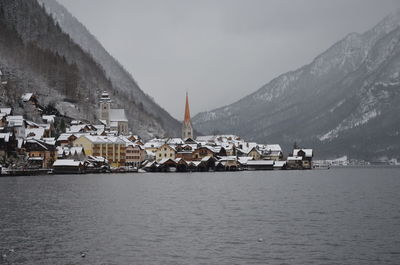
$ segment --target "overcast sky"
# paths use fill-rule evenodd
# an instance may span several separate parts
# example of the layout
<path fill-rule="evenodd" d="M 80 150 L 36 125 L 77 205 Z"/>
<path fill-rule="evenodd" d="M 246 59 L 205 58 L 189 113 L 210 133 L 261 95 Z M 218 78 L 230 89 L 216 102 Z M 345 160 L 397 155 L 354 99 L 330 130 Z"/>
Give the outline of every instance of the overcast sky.
<path fill-rule="evenodd" d="M 183 119 L 185 92 L 189 92 L 192 116 L 196 113 L 229 104 L 253 92 L 278 75 L 297 68 L 312 61 L 312 59 L 349 33 L 366 31 L 394 10 L 400 7 L 400 1 L 386 0 L 221 0 L 58 0 L 94 34 L 105 47 L 134 77 L 144 91 L 150 95 L 163 107 L 179 120 Z"/>

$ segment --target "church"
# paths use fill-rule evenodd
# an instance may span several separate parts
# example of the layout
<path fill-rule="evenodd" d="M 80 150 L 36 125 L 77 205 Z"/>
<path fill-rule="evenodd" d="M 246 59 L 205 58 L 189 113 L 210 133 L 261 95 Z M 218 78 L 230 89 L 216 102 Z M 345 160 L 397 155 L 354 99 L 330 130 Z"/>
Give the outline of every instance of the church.
<path fill-rule="evenodd" d="M 99 116 L 100 121 L 108 127 L 109 127 L 110 131 L 117 131 L 119 135 L 128 135 L 129 133 L 128 124 L 128 120 L 125 113 L 125 109 L 111 109 L 111 99 L 108 93 L 105 90 L 101 95 L 99 102 L 100 103 Z"/>
<path fill-rule="evenodd" d="M 190 111 L 189 104 L 188 93 L 186 93 L 186 99 L 185 110 L 184 119 L 182 127 L 182 139 L 186 140 L 188 138 L 193 139 L 193 128 L 191 122 Z"/>

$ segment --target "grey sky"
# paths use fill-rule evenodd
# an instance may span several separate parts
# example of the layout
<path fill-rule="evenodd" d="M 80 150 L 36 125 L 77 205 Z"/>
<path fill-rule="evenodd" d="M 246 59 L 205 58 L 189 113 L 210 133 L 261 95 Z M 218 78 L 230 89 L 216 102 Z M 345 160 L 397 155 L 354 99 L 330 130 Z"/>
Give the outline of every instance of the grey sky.
<path fill-rule="evenodd" d="M 119 60 L 134 77 L 144 91 L 154 97 L 155 101 L 181 121 L 183 117 L 185 91 L 189 91 L 192 115 L 202 111 L 229 104 L 256 90 L 276 76 L 299 67 L 310 62 L 313 58 L 350 32 L 362 32 L 370 28 L 392 11 L 400 7 L 400 1 L 388 0 L 220 0 L 140 0 L 58 0 L 94 34 L 111 54 Z"/>

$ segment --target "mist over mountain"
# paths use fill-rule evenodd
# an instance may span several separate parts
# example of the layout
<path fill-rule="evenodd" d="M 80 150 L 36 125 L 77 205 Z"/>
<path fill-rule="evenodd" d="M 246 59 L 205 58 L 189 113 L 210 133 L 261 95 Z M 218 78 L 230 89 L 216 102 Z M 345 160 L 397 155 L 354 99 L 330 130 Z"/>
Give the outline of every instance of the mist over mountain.
<path fill-rule="evenodd" d="M 288 152 L 296 141 L 300 146 L 315 148 L 317 158 L 329 158 L 347 155 L 352 158 L 377 159 L 384 157 L 400 157 L 400 123 L 398 118 L 400 102 L 400 13 L 397 12 L 385 18 L 372 29 L 362 34 L 352 33 L 335 44 L 308 64 L 296 70 L 281 75 L 246 97 L 230 105 L 196 115 L 193 119 L 194 128 L 204 133 L 234 133 L 255 141 L 269 143 L 281 143 Z"/>
<path fill-rule="evenodd" d="M 24 106 L 18 103 L 22 92 L 34 92 L 39 98 L 42 105 L 51 105 L 57 108 L 62 114 L 78 119 L 96 120 L 98 109 L 97 99 L 102 91 L 106 90 L 110 92 L 114 102 L 114 107 L 125 107 L 132 131 L 146 138 L 155 136 L 174 135 L 179 135 L 179 123 L 142 91 L 132 77 L 101 45 L 66 9 L 53 1 L 41 1 L 42 6 L 35 0 L 0 0 L 0 32 L 1 30 L 0 68 L 4 74 L 3 78 L 8 80 L 8 85 L 1 88 L 1 104 L 15 107 L 16 111 L 34 119 L 35 114 Z"/>

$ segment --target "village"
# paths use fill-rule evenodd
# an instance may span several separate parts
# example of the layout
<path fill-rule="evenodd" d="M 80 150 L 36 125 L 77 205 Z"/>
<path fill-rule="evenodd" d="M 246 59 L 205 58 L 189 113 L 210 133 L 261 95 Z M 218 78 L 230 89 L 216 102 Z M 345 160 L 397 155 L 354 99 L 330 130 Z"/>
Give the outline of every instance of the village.
<path fill-rule="evenodd" d="M 296 148 L 286 157 L 279 144 L 260 144 L 253 142 L 248 142 L 236 135 L 200 135 L 195 137 L 190 118 L 189 98 L 186 93 L 185 111 L 181 138 L 155 138 L 145 142 L 137 135 L 132 134 L 129 130 L 128 120 L 124 109 L 113 109 L 111 96 L 105 90 L 99 97 L 98 118 L 97 122 L 91 122 L 71 119 L 68 124 L 59 121 L 57 115 L 41 115 L 42 123 L 33 122 L 13 113 L 13 108 L 7 107 L 0 107 L 0 163 L 2 175 L 65 174 L 99 173 L 120 172 L 198 172 L 252 170 L 269 170 L 312 169 L 313 150 Z M 34 93 L 25 93 L 20 98 L 21 104 L 38 105 L 38 99 Z M 56 127 L 61 128 L 61 132 L 56 135 Z"/>

